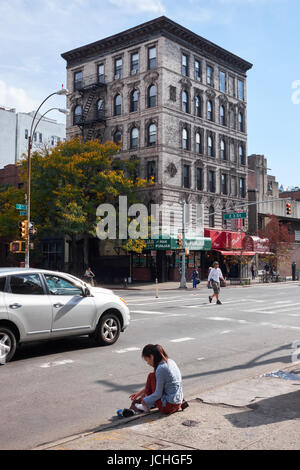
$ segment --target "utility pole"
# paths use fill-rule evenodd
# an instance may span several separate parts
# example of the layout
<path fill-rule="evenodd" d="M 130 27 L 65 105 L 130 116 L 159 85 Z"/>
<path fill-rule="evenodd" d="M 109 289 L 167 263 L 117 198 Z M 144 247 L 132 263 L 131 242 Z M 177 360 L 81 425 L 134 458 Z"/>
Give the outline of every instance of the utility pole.
<path fill-rule="evenodd" d="M 181 258 L 181 277 L 180 288 L 186 288 L 186 274 L 185 270 L 186 266 L 185 261 L 185 208 L 186 204 L 184 200 L 183 204 L 182 215 L 182 248 L 183 252 Z"/>

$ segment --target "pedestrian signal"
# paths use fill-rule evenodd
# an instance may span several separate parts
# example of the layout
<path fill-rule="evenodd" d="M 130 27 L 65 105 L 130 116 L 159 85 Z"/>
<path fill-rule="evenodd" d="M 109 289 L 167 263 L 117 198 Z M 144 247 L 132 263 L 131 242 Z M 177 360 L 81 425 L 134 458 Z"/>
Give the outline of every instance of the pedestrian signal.
<path fill-rule="evenodd" d="M 25 243 L 21 241 L 13 241 L 15 242 L 11 242 L 9 246 L 10 248 L 10 252 L 15 253 L 25 253 Z"/>

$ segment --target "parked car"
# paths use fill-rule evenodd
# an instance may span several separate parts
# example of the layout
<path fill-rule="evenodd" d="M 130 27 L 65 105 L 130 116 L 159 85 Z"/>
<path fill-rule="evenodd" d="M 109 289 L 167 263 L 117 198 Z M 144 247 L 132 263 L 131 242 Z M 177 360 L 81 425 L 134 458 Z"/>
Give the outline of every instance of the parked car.
<path fill-rule="evenodd" d="M 115 343 L 123 331 L 128 327 L 130 320 L 130 313 L 125 301 L 108 289 L 93 287 L 77 278 L 66 273 L 45 270 L 18 268 L 0 268 L 0 364 L 10 361 L 14 355 L 18 345 L 34 341 L 54 339 L 78 335 L 88 335 L 98 345 L 111 345 Z"/>

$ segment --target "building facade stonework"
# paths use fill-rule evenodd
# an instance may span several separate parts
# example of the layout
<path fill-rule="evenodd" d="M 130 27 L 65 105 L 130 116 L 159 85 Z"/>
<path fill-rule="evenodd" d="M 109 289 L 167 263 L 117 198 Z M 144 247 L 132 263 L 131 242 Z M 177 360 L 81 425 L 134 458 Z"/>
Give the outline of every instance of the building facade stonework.
<path fill-rule="evenodd" d="M 111 141 L 120 142 L 121 148 L 118 158 L 132 157 L 139 159 L 139 177 L 144 178 L 154 178 L 155 184 L 146 188 L 143 197 L 146 204 L 154 203 L 169 206 L 184 202 L 204 205 L 204 226 L 233 230 L 237 229 L 236 221 L 224 221 L 222 213 L 242 209 L 247 200 L 248 171 L 247 164 L 247 98 L 246 73 L 253 65 L 212 43 L 165 17 L 161 17 L 118 34 L 62 54 L 67 63 L 67 87 L 70 92 L 67 105 L 71 112 L 67 119 L 67 139 L 80 135 L 85 139 L 98 138 L 100 142 Z M 244 219 L 241 229 L 247 230 L 247 220 Z"/>

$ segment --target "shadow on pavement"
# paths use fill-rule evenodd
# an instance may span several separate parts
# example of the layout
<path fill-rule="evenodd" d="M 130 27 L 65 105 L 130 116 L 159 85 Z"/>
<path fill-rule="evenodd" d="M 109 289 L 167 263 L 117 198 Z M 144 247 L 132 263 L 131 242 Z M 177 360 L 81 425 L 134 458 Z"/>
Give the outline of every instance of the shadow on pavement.
<path fill-rule="evenodd" d="M 225 415 L 225 417 L 234 427 L 242 428 L 257 427 L 290 420 L 296 420 L 300 418 L 300 390 L 297 391 L 261 400 L 252 405 L 252 404 L 247 406 L 248 410 L 240 412 Z"/>

